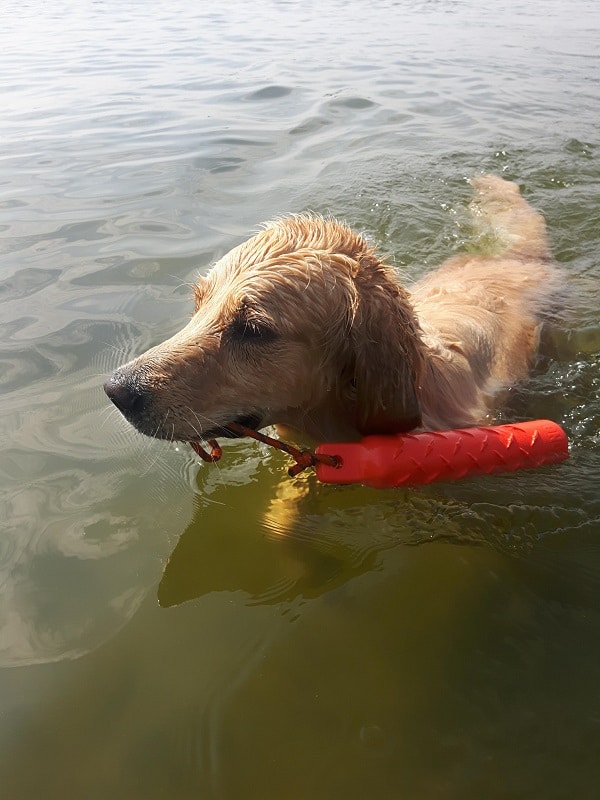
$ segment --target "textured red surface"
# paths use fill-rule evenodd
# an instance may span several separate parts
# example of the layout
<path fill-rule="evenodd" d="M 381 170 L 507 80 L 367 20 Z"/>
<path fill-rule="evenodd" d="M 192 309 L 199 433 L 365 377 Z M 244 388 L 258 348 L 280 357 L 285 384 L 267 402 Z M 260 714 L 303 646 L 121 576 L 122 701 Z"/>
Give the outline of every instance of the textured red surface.
<path fill-rule="evenodd" d="M 548 420 L 537 420 L 523 423 L 434 432 L 388 436 L 370 436 L 357 443 L 328 443 L 318 446 L 316 453 L 340 456 L 343 464 L 337 468 L 321 464 L 316 465 L 317 478 L 323 482 L 340 484 L 359 483 L 380 488 L 386 488 L 460 479 L 465 477 L 532 468 L 561 462 L 569 456 L 567 437 L 560 426 Z"/>

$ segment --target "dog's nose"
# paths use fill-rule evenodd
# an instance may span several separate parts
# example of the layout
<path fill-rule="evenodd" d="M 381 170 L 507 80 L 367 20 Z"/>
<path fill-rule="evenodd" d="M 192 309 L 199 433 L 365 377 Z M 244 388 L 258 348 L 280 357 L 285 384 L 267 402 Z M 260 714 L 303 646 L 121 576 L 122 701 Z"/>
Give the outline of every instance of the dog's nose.
<path fill-rule="evenodd" d="M 145 397 L 140 391 L 130 384 L 120 379 L 117 373 L 104 383 L 104 390 L 108 397 L 123 414 L 139 413 L 143 410 L 145 403 Z"/>

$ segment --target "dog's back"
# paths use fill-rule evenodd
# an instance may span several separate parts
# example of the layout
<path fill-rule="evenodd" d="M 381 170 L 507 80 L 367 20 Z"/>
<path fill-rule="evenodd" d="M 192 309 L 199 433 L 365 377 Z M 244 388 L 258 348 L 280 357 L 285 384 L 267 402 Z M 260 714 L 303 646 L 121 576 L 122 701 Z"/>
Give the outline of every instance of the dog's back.
<path fill-rule="evenodd" d="M 411 297 L 425 340 L 433 356 L 431 369 L 423 377 L 422 394 L 423 406 L 430 411 L 422 418 L 426 427 L 441 427 L 449 412 L 455 420 L 464 409 L 464 424 L 472 424 L 478 415 L 485 416 L 488 398 L 501 387 L 512 384 L 526 375 L 537 348 L 543 315 L 550 307 L 560 282 L 560 271 L 552 264 L 544 218 L 523 199 L 516 184 L 491 175 L 484 175 L 472 180 L 476 195 L 472 209 L 475 219 L 487 227 L 492 235 L 492 252 L 488 255 L 463 254 L 452 258 L 411 287 Z"/>

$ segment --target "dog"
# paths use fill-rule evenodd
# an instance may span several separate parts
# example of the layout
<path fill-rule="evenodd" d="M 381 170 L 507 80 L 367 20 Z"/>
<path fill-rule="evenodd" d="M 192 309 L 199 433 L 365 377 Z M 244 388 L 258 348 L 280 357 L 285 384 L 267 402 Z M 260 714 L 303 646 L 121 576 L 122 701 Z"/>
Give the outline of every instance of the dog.
<path fill-rule="evenodd" d="M 497 243 L 495 254 L 458 254 L 407 289 L 364 238 L 335 220 L 313 215 L 280 217 L 219 260 L 195 285 L 195 312 L 180 332 L 116 370 L 104 385 L 107 396 L 139 432 L 159 439 L 198 443 L 220 436 L 236 437 L 227 426 L 233 422 L 256 430 L 273 424 L 319 441 L 355 441 L 368 434 L 389 434 L 420 429 L 439 430 L 483 424 L 500 392 L 525 377 L 535 356 L 545 313 L 551 310 L 561 273 L 552 260 L 543 217 L 524 200 L 516 184 L 489 174 L 473 179 L 476 218 L 491 227 Z"/>

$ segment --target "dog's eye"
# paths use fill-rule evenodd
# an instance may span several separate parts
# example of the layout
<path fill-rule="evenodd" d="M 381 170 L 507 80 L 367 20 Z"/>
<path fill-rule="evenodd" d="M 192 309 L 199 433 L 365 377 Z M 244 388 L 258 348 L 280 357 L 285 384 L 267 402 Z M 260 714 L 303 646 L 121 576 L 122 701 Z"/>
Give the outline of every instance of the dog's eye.
<path fill-rule="evenodd" d="M 277 335 L 274 329 L 263 322 L 251 317 L 244 315 L 240 315 L 234 319 L 229 327 L 228 332 L 232 339 L 235 341 L 247 343 L 266 343 L 274 341 Z"/>

